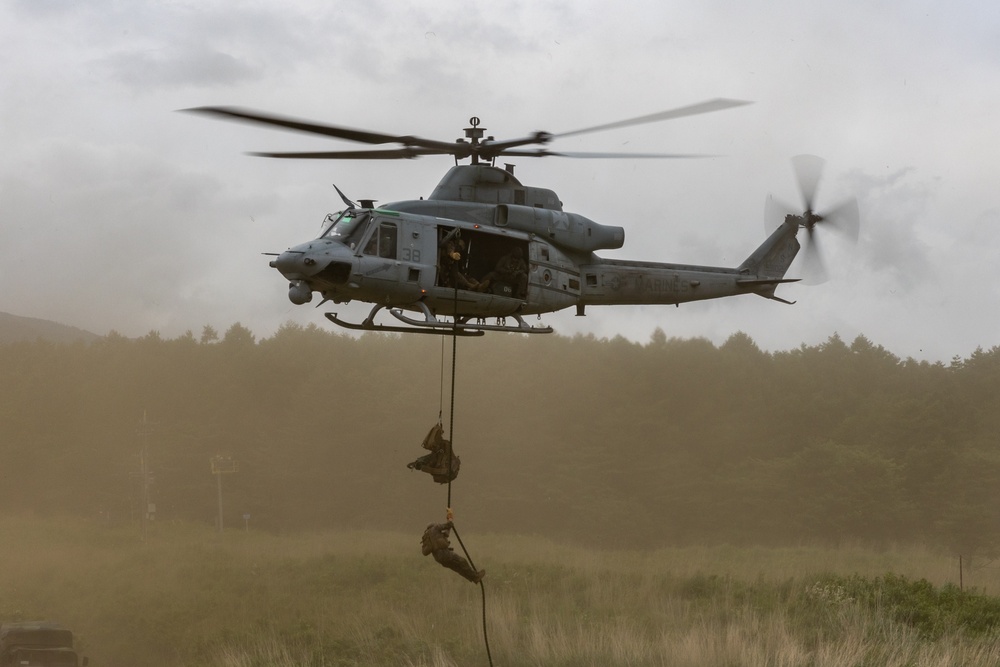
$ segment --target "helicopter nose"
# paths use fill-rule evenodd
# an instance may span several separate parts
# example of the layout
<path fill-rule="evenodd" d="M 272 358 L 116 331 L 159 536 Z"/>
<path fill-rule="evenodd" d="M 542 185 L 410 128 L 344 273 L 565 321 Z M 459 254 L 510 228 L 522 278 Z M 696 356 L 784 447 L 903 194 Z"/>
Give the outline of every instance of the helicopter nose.
<path fill-rule="evenodd" d="M 350 250 L 336 244 L 318 244 L 314 242 L 289 249 L 270 262 L 270 266 L 276 269 L 291 282 L 307 281 L 312 284 L 336 286 L 348 281 L 352 265 Z"/>
<path fill-rule="evenodd" d="M 315 264 L 315 260 L 306 257 L 304 251 L 289 250 L 280 254 L 276 259 L 269 262 L 269 266 L 276 269 L 287 278 L 292 279 L 304 277 L 302 274 L 307 265 L 306 259 L 309 259 L 309 263 Z"/>

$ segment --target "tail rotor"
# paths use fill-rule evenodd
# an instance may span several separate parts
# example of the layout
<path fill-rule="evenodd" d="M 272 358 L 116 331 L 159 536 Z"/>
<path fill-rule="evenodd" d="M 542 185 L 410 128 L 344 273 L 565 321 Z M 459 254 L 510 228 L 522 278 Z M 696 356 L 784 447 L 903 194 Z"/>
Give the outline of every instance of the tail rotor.
<path fill-rule="evenodd" d="M 815 203 L 825 163 L 823 159 L 813 155 L 799 155 L 791 159 L 802 202 L 802 214 L 797 213 L 796 209 L 769 195 L 765 205 L 765 224 L 770 231 L 791 219 L 807 234 L 803 250 L 803 282 L 810 284 L 819 284 L 828 281 L 828 275 L 815 231 L 817 226 L 822 225 L 823 229 L 833 231 L 852 244 L 857 244 L 860 228 L 860 215 L 856 198 L 849 198 L 822 212 L 816 210 Z"/>

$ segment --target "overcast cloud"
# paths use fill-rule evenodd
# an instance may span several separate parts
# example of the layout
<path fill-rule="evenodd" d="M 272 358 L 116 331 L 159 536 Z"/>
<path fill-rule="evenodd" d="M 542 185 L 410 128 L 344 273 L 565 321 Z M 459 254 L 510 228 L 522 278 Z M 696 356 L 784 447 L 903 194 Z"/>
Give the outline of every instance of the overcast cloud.
<path fill-rule="evenodd" d="M 326 150 L 353 145 L 175 113 L 191 106 L 236 105 L 378 131 L 454 140 L 474 114 L 499 139 L 538 130 L 562 132 L 720 97 L 752 100 L 756 104 L 711 114 L 560 140 L 554 150 L 691 152 L 723 155 L 709 160 L 519 160 L 516 171 L 522 181 L 556 190 L 568 210 L 626 228 L 626 246 L 608 257 L 736 266 L 764 237 L 763 207 L 768 193 L 792 204 L 799 200 L 788 158 L 805 152 L 827 159 L 819 207 L 857 196 L 863 221 L 860 243 L 854 250 L 823 237 L 831 280 L 819 286 L 787 285 L 778 290 L 794 307 L 751 296 L 673 307 L 591 308 L 584 319 L 567 312 L 542 318 L 563 333 L 588 332 L 646 342 L 656 326 L 673 336 L 705 336 L 717 343 L 742 330 L 770 351 L 863 335 L 900 356 L 944 361 L 999 344 L 995 269 L 1000 251 L 1000 208 L 996 196 L 1000 136 L 1000 7 L 982 3 L 839 3 L 821 7 L 789 1 L 747 2 L 389 2 L 184 2 L 24 0 L 0 3 L 0 138 L 5 152 L 0 168 L 0 311 L 137 337 L 155 329 L 165 337 L 241 322 L 263 338 L 287 320 L 328 326 L 320 310 L 287 302 L 285 282 L 262 255 L 309 239 L 339 202 L 331 182 L 353 197 L 391 201 L 427 196 L 451 162 L 447 157 L 395 162 L 301 162 L 247 157 L 248 150 Z"/>

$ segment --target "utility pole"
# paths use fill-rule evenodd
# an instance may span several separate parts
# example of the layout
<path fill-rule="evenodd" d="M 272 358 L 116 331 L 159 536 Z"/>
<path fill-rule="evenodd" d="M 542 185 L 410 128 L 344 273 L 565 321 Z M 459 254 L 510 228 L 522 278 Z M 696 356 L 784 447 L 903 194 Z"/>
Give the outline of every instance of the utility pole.
<path fill-rule="evenodd" d="M 224 523 L 223 525 L 222 475 L 236 473 L 238 470 L 238 463 L 229 456 L 217 455 L 210 459 L 212 474 L 217 476 L 218 500 L 218 515 L 217 524 L 219 533 L 223 533 Z"/>
<path fill-rule="evenodd" d="M 142 540 L 146 541 L 148 520 L 155 511 L 155 507 L 149 503 L 149 491 L 151 476 L 148 466 L 148 437 L 152 430 L 153 425 L 148 422 L 145 409 L 137 432 L 141 440 L 140 453 L 140 469 L 139 473 L 140 487 L 140 512 L 141 534 Z"/>

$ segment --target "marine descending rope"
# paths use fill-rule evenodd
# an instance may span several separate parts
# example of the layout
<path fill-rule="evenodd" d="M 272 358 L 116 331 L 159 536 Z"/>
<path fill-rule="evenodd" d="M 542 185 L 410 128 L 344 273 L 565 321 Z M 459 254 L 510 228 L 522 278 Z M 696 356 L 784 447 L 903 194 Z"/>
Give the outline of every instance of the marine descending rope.
<path fill-rule="evenodd" d="M 473 560 L 460 536 L 458 529 L 454 524 L 454 514 L 452 504 L 452 481 L 454 477 L 452 465 L 454 438 L 455 393 L 456 381 L 457 351 L 457 340 L 458 336 L 453 333 L 452 338 L 451 388 L 449 426 L 449 435 L 448 460 L 446 470 L 448 471 L 446 517 L 447 522 L 452 523 L 452 530 L 473 570 L 477 570 Z M 481 589 L 482 607 L 482 627 L 485 647 L 489 663 L 491 667 L 493 663 L 489 644 L 487 627 L 485 586 L 481 578 L 478 583 Z M 441 386 L 438 424 L 442 422 L 443 407 L 444 375 L 444 340 L 442 337 L 441 368 Z M 457 287 L 455 287 L 455 309 L 453 329 L 457 328 L 458 317 L 457 312 Z"/>

